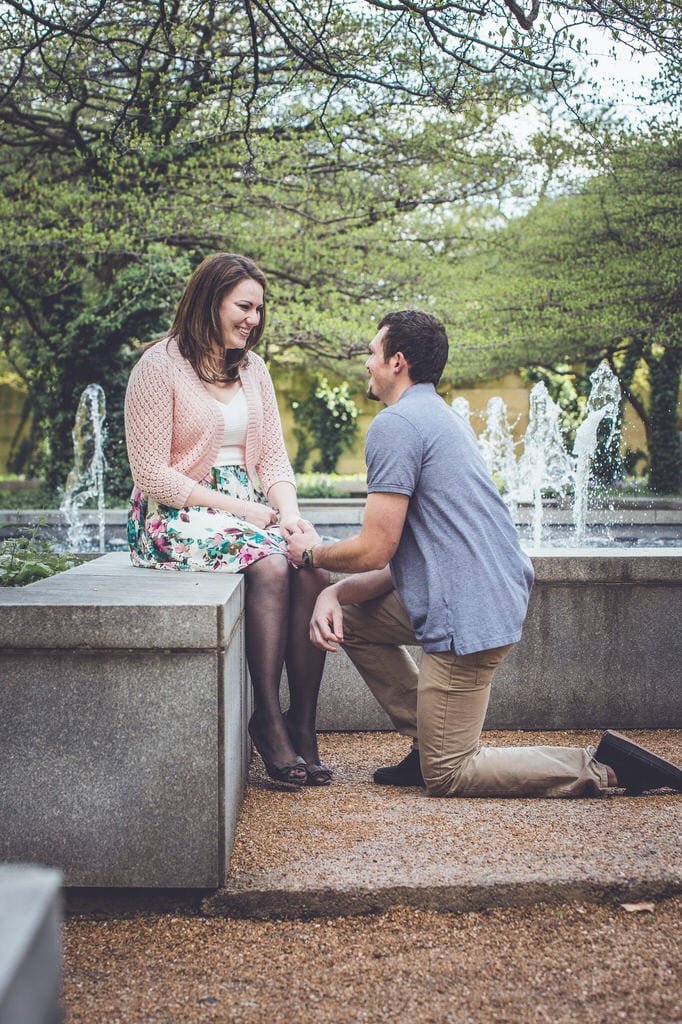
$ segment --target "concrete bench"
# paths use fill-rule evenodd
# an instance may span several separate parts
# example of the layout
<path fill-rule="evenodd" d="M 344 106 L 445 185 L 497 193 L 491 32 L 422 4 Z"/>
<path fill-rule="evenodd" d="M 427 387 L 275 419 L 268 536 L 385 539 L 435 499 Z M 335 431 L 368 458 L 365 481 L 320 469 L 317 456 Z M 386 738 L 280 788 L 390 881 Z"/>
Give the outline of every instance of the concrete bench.
<path fill-rule="evenodd" d="M 0 861 L 46 863 L 63 871 L 66 886 L 211 888 L 221 885 L 227 870 L 244 786 L 250 748 L 246 727 L 251 703 L 243 640 L 243 578 L 231 575 L 133 569 L 126 554 L 110 554 L 37 584 L 0 593 Z M 523 638 L 497 674 L 485 727 L 502 729 L 665 728 L 682 727 L 682 634 L 682 578 L 678 551 L 609 552 L 593 550 L 556 552 L 532 556 L 537 576 Z M 317 725 L 327 731 L 388 729 L 392 727 L 344 653 L 327 658 Z"/>
<path fill-rule="evenodd" d="M 61 876 L 57 871 L 31 866 L 0 865 L 0 1024 L 57 1024 L 64 1019 L 59 1000 L 60 978 L 60 927 L 61 911 L 60 894 Z"/>
<path fill-rule="evenodd" d="M 28 587 L 0 591 L 0 862 L 39 862 L 62 870 L 66 886 L 210 888 L 220 886 L 226 872 L 245 783 L 249 752 L 246 724 L 250 712 L 242 626 L 244 580 L 236 575 L 143 570 L 132 567 L 127 554 L 110 554 Z"/>

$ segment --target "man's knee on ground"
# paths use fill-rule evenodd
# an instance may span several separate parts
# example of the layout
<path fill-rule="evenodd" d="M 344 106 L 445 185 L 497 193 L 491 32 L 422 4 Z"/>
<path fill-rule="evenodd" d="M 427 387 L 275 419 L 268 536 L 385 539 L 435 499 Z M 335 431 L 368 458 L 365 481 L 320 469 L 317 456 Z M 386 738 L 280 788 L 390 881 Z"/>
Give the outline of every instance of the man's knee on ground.
<path fill-rule="evenodd" d="M 421 760 L 422 772 L 428 796 L 439 797 L 456 796 L 459 785 L 459 781 L 466 766 L 472 755 L 466 755 L 450 761 L 446 765 L 441 759 L 435 763 L 431 762 L 421 753 Z"/>

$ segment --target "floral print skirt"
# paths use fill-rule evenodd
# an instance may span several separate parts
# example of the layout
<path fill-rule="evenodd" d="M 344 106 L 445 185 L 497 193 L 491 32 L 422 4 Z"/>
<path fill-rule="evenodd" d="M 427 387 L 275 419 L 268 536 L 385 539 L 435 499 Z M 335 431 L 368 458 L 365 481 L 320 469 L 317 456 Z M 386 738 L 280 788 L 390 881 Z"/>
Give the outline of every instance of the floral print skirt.
<path fill-rule="evenodd" d="M 158 503 L 135 488 L 132 493 L 127 523 L 127 531 L 132 563 L 138 567 L 200 571 L 242 572 L 251 562 L 272 554 L 281 553 L 287 555 L 287 546 L 278 528 L 273 527 L 262 530 L 242 519 L 224 511 L 205 507 L 194 506 L 177 509 Z M 243 465 L 214 467 L 200 483 L 228 496 L 247 501 L 267 503 L 264 494 L 253 486 Z"/>

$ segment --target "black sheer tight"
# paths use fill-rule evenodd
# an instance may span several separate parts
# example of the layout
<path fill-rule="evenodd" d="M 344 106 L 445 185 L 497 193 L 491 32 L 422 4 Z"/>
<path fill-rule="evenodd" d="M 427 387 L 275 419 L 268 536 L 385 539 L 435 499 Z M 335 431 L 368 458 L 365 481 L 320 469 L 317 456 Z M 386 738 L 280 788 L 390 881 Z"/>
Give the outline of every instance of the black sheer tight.
<path fill-rule="evenodd" d="M 310 620 L 315 602 L 319 594 L 329 584 L 329 574 L 324 570 L 290 570 L 290 597 L 289 626 L 285 656 L 290 696 L 290 705 L 287 722 L 296 751 L 307 763 L 319 764 L 319 756 L 316 737 L 316 714 L 319 689 L 325 661 L 325 652 L 312 645 L 309 639 Z"/>
<path fill-rule="evenodd" d="M 268 748 L 268 758 L 275 762 L 290 761 L 299 753 L 307 761 L 316 759 L 315 720 L 317 700 L 324 661 L 324 653 L 311 646 L 309 639 L 309 621 L 316 598 L 328 581 L 326 572 L 293 569 L 283 555 L 275 554 L 257 560 L 245 570 L 246 588 L 245 618 L 246 652 L 261 735 Z M 290 728 L 299 749 L 295 749 L 282 717 L 279 696 L 280 681 L 285 660 L 290 690 Z"/>

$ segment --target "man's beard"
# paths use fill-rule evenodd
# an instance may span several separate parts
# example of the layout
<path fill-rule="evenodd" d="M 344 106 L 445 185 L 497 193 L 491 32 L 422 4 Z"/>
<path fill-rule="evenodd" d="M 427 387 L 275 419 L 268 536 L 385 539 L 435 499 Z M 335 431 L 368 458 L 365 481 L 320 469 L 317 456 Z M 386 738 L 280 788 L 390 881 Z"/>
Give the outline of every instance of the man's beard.
<path fill-rule="evenodd" d="M 380 401 L 379 397 L 373 391 L 370 382 L 367 387 L 366 393 L 366 397 L 371 400 L 376 401 Z"/>

